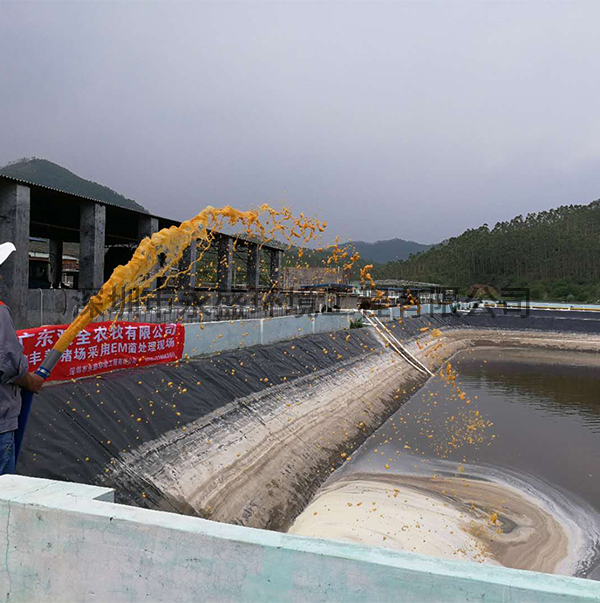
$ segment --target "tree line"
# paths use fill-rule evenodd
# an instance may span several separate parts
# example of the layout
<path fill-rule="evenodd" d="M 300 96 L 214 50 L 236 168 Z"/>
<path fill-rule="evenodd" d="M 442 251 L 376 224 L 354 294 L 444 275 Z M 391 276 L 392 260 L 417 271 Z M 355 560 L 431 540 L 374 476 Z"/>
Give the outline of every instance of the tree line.
<path fill-rule="evenodd" d="M 505 287 L 529 287 L 532 299 L 563 301 L 595 302 L 600 299 L 600 199 L 587 205 L 569 205 L 546 211 L 517 216 L 510 221 L 499 222 L 492 229 L 486 224 L 476 229 L 469 229 L 461 235 L 445 241 L 428 251 L 412 256 L 407 260 L 392 262 L 377 266 L 374 274 L 375 278 L 398 278 L 439 283 L 459 287 L 464 293 L 472 284 L 488 284 L 501 289 Z"/>

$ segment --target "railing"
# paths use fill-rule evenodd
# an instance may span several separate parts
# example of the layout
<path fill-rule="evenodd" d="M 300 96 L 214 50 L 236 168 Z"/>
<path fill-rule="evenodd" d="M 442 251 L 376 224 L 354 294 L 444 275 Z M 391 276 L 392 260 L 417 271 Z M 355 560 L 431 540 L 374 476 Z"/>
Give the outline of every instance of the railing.
<path fill-rule="evenodd" d="M 122 311 L 116 310 L 109 311 L 99 316 L 95 321 L 119 320 L 137 322 L 162 323 L 169 322 L 187 323 L 208 322 L 276 317 L 295 315 L 311 314 L 315 312 L 314 306 L 271 306 L 266 308 L 251 306 L 228 306 L 224 305 L 199 307 L 173 304 L 171 307 L 159 308 L 132 307 Z"/>
<path fill-rule="evenodd" d="M 192 323 L 263 318 L 310 314 L 320 311 L 323 307 L 324 297 L 316 293 L 279 292 L 271 293 L 258 292 L 177 291 L 164 292 L 141 303 L 127 303 L 120 307 L 116 302 L 113 308 L 97 317 L 95 321 L 122 320 L 126 321 L 158 323 L 167 322 Z M 83 306 L 74 309 L 74 314 L 80 311 Z"/>
<path fill-rule="evenodd" d="M 364 310 L 363 309 L 362 314 L 366 321 L 377 331 L 393 350 L 411 365 L 423 374 L 429 377 L 434 375 L 430 369 L 429 369 L 413 355 L 405 349 L 401 343 L 376 315 L 372 312 Z"/>
<path fill-rule="evenodd" d="M 237 291 L 191 290 L 158 290 L 146 299 L 141 295 L 121 305 L 119 295 L 115 292 L 112 308 L 96 317 L 94 321 L 122 320 L 136 322 L 179 322 L 183 323 L 206 322 L 301 315 L 335 311 L 342 309 L 357 309 L 357 296 L 349 294 L 314 291 L 295 291 L 273 290 Z M 42 324 L 63 324 L 71 322 L 79 314 L 96 291 L 70 290 L 65 289 L 55 290 L 31 291 L 29 325 Z"/>

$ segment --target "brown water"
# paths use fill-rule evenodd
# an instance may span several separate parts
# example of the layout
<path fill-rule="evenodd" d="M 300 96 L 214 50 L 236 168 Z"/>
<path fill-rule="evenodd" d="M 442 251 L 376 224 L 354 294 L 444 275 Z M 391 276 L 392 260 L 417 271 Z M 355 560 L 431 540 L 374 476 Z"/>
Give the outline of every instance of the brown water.
<path fill-rule="evenodd" d="M 508 566 L 568 573 L 599 579 L 600 503 L 600 354 L 536 351 L 521 349 L 479 349 L 457 355 L 451 362 L 458 375 L 457 382 L 467 397 L 457 397 L 455 389 L 438 376 L 434 377 L 353 454 L 351 461 L 333 475 L 324 489 L 325 494 L 363 485 L 363 495 L 369 490 L 363 484 L 382 480 L 390 486 L 414 488 L 448 504 L 468 516 L 474 502 L 484 520 L 486 514 L 493 519 L 489 524 L 494 530 L 479 538 L 485 555 Z M 553 538 L 564 543 L 567 534 L 570 550 L 562 564 L 546 564 L 536 554 L 542 529 L 547 532 L 546 544 Z M 373 519 L 366 515 L 351 519 L 360 530 L 373 529 Z M 339 537 L 361 541 L 356 526 L 350 532 L 337 526 Z M 514 557 L 516 536 L 519 530 L 532 534 L 521 539 L 520 559 Z M 483 480 L 504 486 L 494 494 L 484 491 Z M 526 509 L 525 500 L 532 501 L 541 513 Z M 510 492 L 523 495 L 523 500 L 510 500 Z M 496 537 L 493 531 L 501 524 L 503 535 Z M 404 513 L 401 508 L 395 511 L 400 522 Z M 432 541 L 446 535 L 439 531 Z M 507 510 L 512 504 L 513 517 Z"/>
<path fill-rule="evenodd" d="M 478 405 L 486 418 L 494 423 L 492 430 L 496 437 L 493 444 L 471 453 L 475 460 L 508 467 L 533 474 L 581 497 L 600 514 L 600 354 L 596 355 L 559 352 L 534 352 L 527 350 L 502 350 L 460 358 L 456 364 L 462 385 L 479 398 Z"/>
<path fill-rule="evenodd" d="M 461 354 L 451 362 L 458 374 L 458 383 L 472 401 L 468 408 L 470 412 L 478 411 L 492 426 L 487 428 L 481 443 L 453 448 L 445 444 L 456 431 L 458 420 L 449 421 L 449 416 L 457 417 L 468 409 L 463 402 L 448 395 L 449 387 L 438 379 L 432 380 L 392 417 L 374 442 L 380 442 L 383 435 L 396 435 L 418 455 L 430 458 L 440 458 L 463 463 L 489 464 L 531 474 L 578 495 L 600 512 L 600 355 L 513 349 L 498 350 L 494 349 Z"/>

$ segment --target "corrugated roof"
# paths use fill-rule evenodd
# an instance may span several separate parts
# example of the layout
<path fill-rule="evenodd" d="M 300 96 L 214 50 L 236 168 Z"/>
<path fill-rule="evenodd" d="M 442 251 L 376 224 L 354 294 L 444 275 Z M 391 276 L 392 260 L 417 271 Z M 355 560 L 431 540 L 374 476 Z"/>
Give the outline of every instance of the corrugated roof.
<path fill-rule="evenodd" d="M 0 173 L 0 180 L 6 180 L 32 187 L 44 189 L 72 197 L 110 206 L 141 215 L 172 223 L 174 225 L 178 225 L 182 222 L 164 217 L 155 215 L 148 212 L 143 212 L 114 203 L 85 196 L 80 195 L 66 191 L 28 181 Z M 272 241 L 267 244 L 263 244 L 264 248 L 287 249 L 288 246 L 278 241 Z M 227 236 L 248 242 L 257 242 L 250 238 L 241 234 Z"/>
<path fill-rule="evenodd" d="M 44 189 L 66 195 L 74 198 L 87 200 L 104 205 L 115 207 L 138 214 L 172 222 L 177 223 L 177 221 L 150 213 L 141 211 L 111 202 L 86 196 L 80 195 L 63 190 L 36 183 L 0 173 L 0 179 L 10 181 L 32 187 Z"/>

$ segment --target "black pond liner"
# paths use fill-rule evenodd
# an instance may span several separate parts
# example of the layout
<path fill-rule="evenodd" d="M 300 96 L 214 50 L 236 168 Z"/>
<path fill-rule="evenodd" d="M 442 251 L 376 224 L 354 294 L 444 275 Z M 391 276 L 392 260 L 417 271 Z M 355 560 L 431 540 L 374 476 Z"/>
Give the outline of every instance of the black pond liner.
<path fill-rule="evenodd" d="M 289 341 L 214 354 L 170 364 L 116 372 L 47 386 L 35 399 L 18 468 L 18 474 L 81 483 L 111 485 L 107 470 L 112 459 L 155 440 L 169 431 L 181 428 L 236 400 L 284 382 L 290 383 L 299 378 L 333 366 L 341 360 L 369 355 L 380 346 L 370 329 L 353 329 L 331 333 L 308 335 Z M 423 335 L 420 328 L 471 328 L 570 332 L 577 333 L 600 333 L 600 313 L 533 311 L 524 318 L 520 312 L 485 311 L 472 315 L 435 315 L 407 318 L 400 324 L 395 320 L 394 334 L 403 341 Z"/>
<path fill-rule="evenodd" d="M 23 451 L 19 461 L 18 474 L 90 484 L 105 483 L 100 477 L 104 475 L 111 459 L 151 441 L 172 430 L 181 428 L 236 400 L 281 383 L 291 383 L 298 378 L 335 365 L 341 359 L 356 358 L 372 352 L 379 344 L 369 329 L 354 329 L 335 333 L 308 335 L 291 341 L 230 351 L 173 363 L 104 374 L 101 379 L 90 377 L 48 386 L 36 397 L 26 432 Z M 344 340 L 351 333 L 349 341 Z"/>

